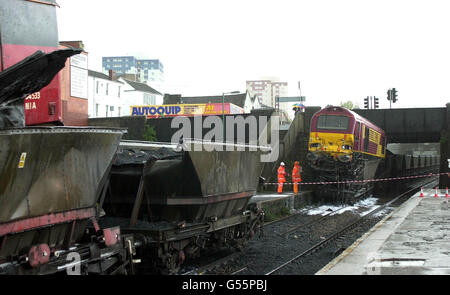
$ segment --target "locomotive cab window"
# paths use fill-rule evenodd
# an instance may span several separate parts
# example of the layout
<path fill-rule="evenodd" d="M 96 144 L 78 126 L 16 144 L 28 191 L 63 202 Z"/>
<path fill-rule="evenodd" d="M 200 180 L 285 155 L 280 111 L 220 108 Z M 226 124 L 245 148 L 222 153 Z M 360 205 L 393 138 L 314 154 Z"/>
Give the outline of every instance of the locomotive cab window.
<path fill-rule="evenodd" d="M 344 116 L 332 115 L 322 115 L 318 117 L 317 124 L 317 129 L 338 130 L 347 130 L 349 126 L 349 117 Z"/>

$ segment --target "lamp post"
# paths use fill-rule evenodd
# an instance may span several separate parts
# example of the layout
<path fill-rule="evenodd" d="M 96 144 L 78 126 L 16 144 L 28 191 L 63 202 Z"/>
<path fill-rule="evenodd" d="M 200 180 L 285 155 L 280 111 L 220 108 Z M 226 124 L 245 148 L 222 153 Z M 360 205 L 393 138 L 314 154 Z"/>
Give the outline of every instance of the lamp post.
<path fill-rule="evenodd" d="M 223 143 L 225 143 L 225 118 L 224 113 L 225 115 L 224 104 L 224 98 L 225 94 L 236 94 L 240 92 L 238 91 L 234 91 L 230 92 L 227 92 L 222 94 L 222 116 L 223 132 Z"/>

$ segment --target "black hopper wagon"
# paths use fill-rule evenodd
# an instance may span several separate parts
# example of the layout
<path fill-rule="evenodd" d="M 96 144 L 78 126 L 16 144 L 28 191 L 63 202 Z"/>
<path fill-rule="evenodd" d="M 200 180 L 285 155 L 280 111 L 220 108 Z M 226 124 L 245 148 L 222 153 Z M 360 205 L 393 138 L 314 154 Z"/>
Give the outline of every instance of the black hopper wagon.
<path fill-rule="evenodd" d="M 232 151 L 216 149 L 232 144 L 191 141 L 187 140 L 181 144 L 122 141 L 100 204 L 106 213 L 99 223 L 104 226 L 120 226 L 122 233 L 134 234 L 137 256 L 140 260 L 139 271 L 147 273 L 176 273 L 186 259 L 200 256 L 203 250 L 216 249 L 224 246 L 241 248 L 247 240 L 261 229 L 263 220 L 263 211 L 254 204 L 249 205 L 249 200 L 255 193 L 263 166 L 260 160 L 260 154 L 270 150 L 263 146 L 256 149 L 245 146 L 245 151 L 238 151 L 235 147 Z"/>

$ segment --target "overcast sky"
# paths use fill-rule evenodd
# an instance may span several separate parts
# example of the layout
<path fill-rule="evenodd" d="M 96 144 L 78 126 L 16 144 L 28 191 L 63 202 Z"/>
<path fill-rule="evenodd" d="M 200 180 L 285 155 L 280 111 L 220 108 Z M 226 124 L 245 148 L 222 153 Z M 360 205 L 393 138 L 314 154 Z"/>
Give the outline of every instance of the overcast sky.
<path fill-rule="evenodd" d="M 363 106 L 364 96 L 379 96 L 381 108 L 389 108 L 386 91 L 394 86 L 398 91 L 399 100 L 393 107 L 441 107 L 450 101 L 450 4 L 445 1 L 390 1 L 334 0 L 297 1 L 229 0 L 225 1 L 205 0 L 126 0 L 58 0 L 59 40 L 82 40 L 89 55 L 89 69 L 101 71 L 101 56 L 136 55 L 151 59 L 160 59 L 164 66 L 167 92 L 185 95 L 214 95 L 237 90 L 244 92 L 246 80 L 274 77 L 289 83 L 289 96 L 299 95 L 297 81 L 301 81 L 302 95 L 306 96 L 306 105 L 324 106 L 328 104 L 338 105 L 342 101 L 350 100 Z"/>

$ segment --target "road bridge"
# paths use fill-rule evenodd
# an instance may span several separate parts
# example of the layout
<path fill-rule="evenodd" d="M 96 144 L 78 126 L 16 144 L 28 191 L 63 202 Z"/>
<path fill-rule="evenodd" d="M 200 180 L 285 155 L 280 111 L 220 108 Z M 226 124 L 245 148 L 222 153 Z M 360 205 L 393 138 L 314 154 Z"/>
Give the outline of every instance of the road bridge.
<path fill-rule="evenodd" d="M 388 139 L 388 143 L 429 143 L 436 142 L 440 143 L 440 154 L 441 158 L 440 169 L 440 173 L 450 172 L 448 159 L 450 159 L 450 103 L 447 103 L 445 107 L 441 108 L 421 108 L 397 109 L 353 110 L 381 128 L 385 131 Z M 450 177 L 443 175 L 440 178 L 440 188 L 450 187 Z"/>
<path fill-rule="evenodd" d="M 388 139 L 388 143 L 423 143 L 440 142 L 441 132 L 446 129 L 447 123 L 447 108 L 432 108 L 376 109 L 358 109 L 352 110 L 367 119 L 385 131 Z"/>

